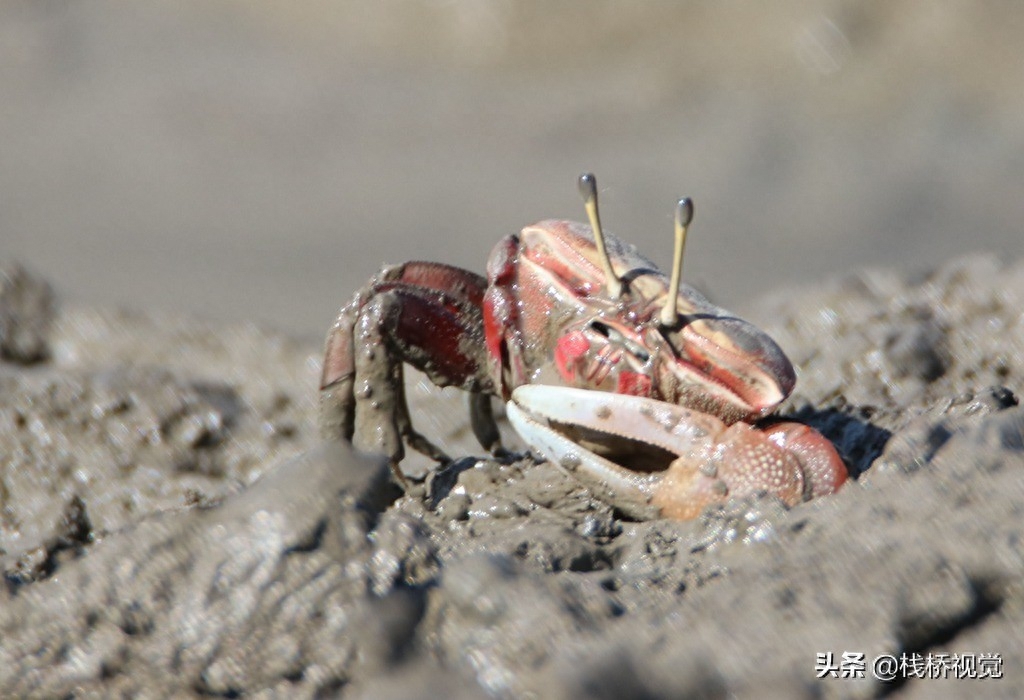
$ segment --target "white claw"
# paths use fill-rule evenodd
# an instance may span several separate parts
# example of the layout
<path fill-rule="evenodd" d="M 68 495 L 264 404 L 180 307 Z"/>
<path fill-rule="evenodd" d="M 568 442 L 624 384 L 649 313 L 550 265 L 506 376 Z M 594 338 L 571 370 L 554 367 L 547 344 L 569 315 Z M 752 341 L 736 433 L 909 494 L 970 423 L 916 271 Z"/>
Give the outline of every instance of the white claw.
<path fill-rule="evenodd" d="M 841 462 L 829 445 L 823 456 L 823 448 L 812 437 L 818 434 L 795 424 L 778 424 L 771 430 L 794 436 L 792 448 L 743 423 L 727 426 L 715 416 L 644 397 L 546 385 L 524 385 L 515 390 L 507 407 L 507 415 L 520 436 L 555 464 L 576 475 L 601 497 L 631 516 L 646 517 L 651 513 L 682 519 L 695 518 L 707 504 L 723 502 L 726 498 L 768 491 L 791 506 L 803 500 L 805 491 L 801 458 L 813 471 L 817 458 L 827 458 L 825 466 L 817 470 L 824 473 L 822 493 L 833 492 L 845 477 L 845 467 L 839 475 Z M 801 457 L 798 443 L 805 432 L 811 435 L 807 456 Z"/>
<path fill-rule="evenodd" d="M 584 479 L 625 512 L 634 512 L 650 503 L 670 462 L 683 452 L 708 454 L 714 447 L 714 439 L 725 426 L 717 419 L 679 406 L 641 397 L 564 387 L 541 385 L 524 385 L 515 390 L 505 410 L 510 422 L 523 439 L 552 462 Z M 624 467 L 591 449 L 614 450 L 615 457 Z M 651 454 L 656 452 L 662 455 L 660 462 Z M 608 446 L 617 443 L 617 450 Z"/>
<path fill-rule="evenodd" d="M 516 431 L 531 447 L 537 450 L 551 462 L 580 477 L 596 488 L 598 496 L 618 505 L 620 509 L 638 517 L 651 516 L 649 503 L 652 495 L 652 476 L 626 470 L 613 462 L 583 447 L 579 444 L 550 428 L 546 420 L 521 408 L 519 402 L 532 403 L 529 396 L 524 400 L 520 390 L 542 388 L 534 385 L 516 389 L 511 400 L 506 404 L 506 415 Z"/>
<path fill-rule="evenodd" d="M 527 412 L 534 420 L 551 421 L 566 425 L 581 427 L 610 436 L 614 436 L 653 446 L 678 455 L 700 449 L 711 443 L 725 428 L 724 423 L 716 417 L 688 409 L 684 407 L 644 397 L 574 388 L 544 385 L 523 385 L 514 390 L 511 402 Z"/>

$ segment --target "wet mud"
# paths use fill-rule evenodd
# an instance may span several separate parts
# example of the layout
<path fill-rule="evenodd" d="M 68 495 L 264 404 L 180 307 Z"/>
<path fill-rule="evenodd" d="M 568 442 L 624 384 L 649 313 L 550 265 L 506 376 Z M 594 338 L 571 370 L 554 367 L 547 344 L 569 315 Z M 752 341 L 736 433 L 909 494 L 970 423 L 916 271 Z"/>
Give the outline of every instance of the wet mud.
<path fill-rule="evenodd" d="M 798 389 L 781 412 L 813 425 L 832 439 L 856 478 L 835 495 L 789 509 L 768 496 L 731 501 L 688 523 L 626 518 L 570 475 L 525 453 L 496 462 L 474 445 L 460 392 L 429 391 L 421 379 L 408 387 L 415 425 L 458 459 L 438 469 L 410 457 L 411 492 L 398 492 L 381 461 L 317 439 L 316 397 L 321 347 L 245 325 L 218 326 L 183 317 L 68 306 L 55 297 L 47 282 L 12 264 L 0 268 L 0 638 L 0 695 L 34 697 L 421 697 L 669 698 L 684 697 L 1019 697 L 1024 695 L 1024 554 L 1024 407 L 1024 263 L 977 256 L 955 259 L 924 275 L 876 269 L 762 299 L 747 315 L 777 339 L 799 369 Z M 896 680 L 817 678 L 817 654 L 999 654 L 1002 680 Z"/>

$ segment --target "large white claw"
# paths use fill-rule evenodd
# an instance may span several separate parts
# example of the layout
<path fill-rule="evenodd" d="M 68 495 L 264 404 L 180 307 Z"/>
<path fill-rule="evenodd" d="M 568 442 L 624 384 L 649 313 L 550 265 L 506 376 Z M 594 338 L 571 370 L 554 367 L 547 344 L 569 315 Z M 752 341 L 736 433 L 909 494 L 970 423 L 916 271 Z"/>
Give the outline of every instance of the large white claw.
<path fill-rule="evenodd" d="M 727 426 L 716 417 L 675 405 L 642 397 L 544 385 L 524 385 L 514 391 L 506 414 L 521 437 L 552 461 L 575 474 L 622 511 L 639 518 L 655 514 L 682 519 L 694 518 L 709 504 L 758 492 L 773 493 L 789 505 L 835 490 L 846 477 L 845 467 L 827 440 L 805 426 L 779 423 L 770 436 L 743 423 Z M 799 447 L 783 437 L 796 430 L 804 442 Z M 823 485 L 817 489 L 814 478 Z"/>
<path fill-rule="evenodd" d="M 655 480 L 653 475 L 626 469 L 582 445 L 587 443 L 578 435 L 569 436 L 573 427 L 586 428 L 594 423 L 603 424 L 615 413 L 612 400 L 623 396 L 602 392 L 543 385 L 524 385 L 515 389 L 506 407 L 507 417 L 517 432 L 527 444 L 539 451 L 551 462 L 578 476 L 598 491 L 598 495 L 630 515 L 645 517 L 657 514 L 657 509 L 649 505 Z"/>
<path fill-rule="evenodd" d="M 673 404 L 637 396 L 546 385 L 524 385 L 515 390 L 507 408 L 508 417 L 521 437 L 551 461 L 574 473 L 607 500 L 628 514 L 641 517 L 666 511 L 665 515 L 682 518 L 694 517 L 710 500 L 722 500 L 727 493 L 714 471 L 703 466 L 723 459 L 718 440 L 727 427 L 718 418 Z M 681 474 L 690 472 L 696 474 L 685 483 L 679 484 Z M 684 513 L 672 501 L 681 499 L 687 502 Z"/>

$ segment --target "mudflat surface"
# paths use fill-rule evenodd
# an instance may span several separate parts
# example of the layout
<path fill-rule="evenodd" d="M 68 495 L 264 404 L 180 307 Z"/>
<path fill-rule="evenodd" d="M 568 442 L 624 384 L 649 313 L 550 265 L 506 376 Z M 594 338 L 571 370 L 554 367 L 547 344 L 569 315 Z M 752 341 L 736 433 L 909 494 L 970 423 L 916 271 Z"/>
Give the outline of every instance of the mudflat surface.
<path fill-rule="evenodd" d="M 316 439 L 314 405 L 320 346 L 271 333 L 251 324 L 215 325 L 184 317 L 77 307 L 54 295 L 44 281 L 10 264 L 0 268 L 0 523 L 0 695 L 29 697 L 553 697 L 1019 697 L 1024 694 L 1024 555 L 1024 408 L 1018 405 L 1024 367 L 1024 262 L 978 256 L 953 259 L 925 275 L 876 269 L 766 297 L 751 316 L 777 339 L 799 368 L 798 391 L 783 409 L 831 437 L 857 478 L 837 494 L 787 510 L 768 497 L 734 501 L 688 523 L 626 520 L 568 475 L 528 456 L 501 463 L 482 457 L 469 438 L 460 397 L 412 384 L 414 421 L 460 459 L 440 469 L 422 470 L 411 495 L 396 493 L 382 464 Z M 870 659 L 903 653 L 999 655 L 1003 678 L 961 681 L 919 678 L 886 685 L 872 678 Z M 863 652 L 868 664 L 864 679 L 816 679 L 817 654 Z"/>

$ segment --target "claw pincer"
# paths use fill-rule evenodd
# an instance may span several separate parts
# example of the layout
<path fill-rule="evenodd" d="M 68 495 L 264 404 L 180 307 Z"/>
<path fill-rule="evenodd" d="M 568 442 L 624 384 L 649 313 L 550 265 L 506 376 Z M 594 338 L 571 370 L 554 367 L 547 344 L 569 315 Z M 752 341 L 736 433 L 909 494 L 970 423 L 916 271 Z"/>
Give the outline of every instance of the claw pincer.
<path fill-rule="evenodd" d="M 510 420 L 520 435 L 553 462 L 574 472 L 579 478 L 613 495 L 616 503 L 627 513 L 649 504 L 664 517 L 687 519 L 695 517 L 708 505 L 762 492 L 774 495 L 791 507 L 809 498 L 834 492 L 846 478 L 845 465 L 827 440 L 803 424 L 779 423 L 764 431 L 742 422 L 728 425 L 716 417 L 679 406 L 642 397 L 596 392 L 556 386 L 532 385 L 517 388 L 506 410 Z"/>

